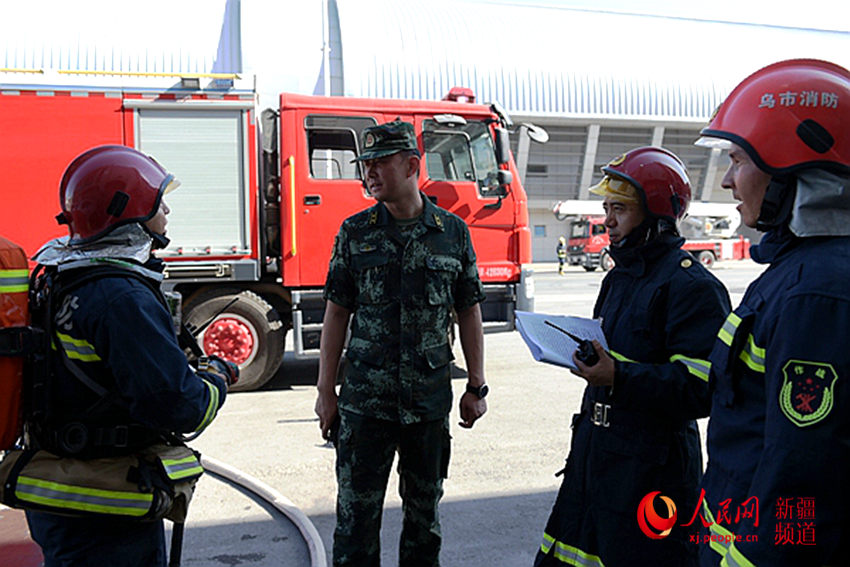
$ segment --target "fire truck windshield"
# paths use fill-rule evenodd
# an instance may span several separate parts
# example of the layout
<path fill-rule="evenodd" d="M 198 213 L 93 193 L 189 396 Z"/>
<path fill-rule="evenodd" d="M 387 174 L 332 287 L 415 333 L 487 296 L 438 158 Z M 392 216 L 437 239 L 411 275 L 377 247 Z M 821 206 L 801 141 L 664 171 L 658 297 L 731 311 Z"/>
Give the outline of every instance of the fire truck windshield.
<path fill-rule="evenodd" d="M 439 124 L 433 120 L 425 120 L 423 127 L 423 140 L 425 152 L 426 169 L 429 177 L 436 181 L 477 181 L 481 194 L 494 198 L 503 189 L 498 182 L 498 168 L 492 136 L 488 124 L 480 121 L 470 121 L 463 124 Z"/>
<path fill-rule="evenodd" d="M 581 221 L 572 223 L 570 233 L 570 238 L 573 239 L 588 238 L 590 234 L 590 225 L 585 221 Z"/>
<path fill-rule="evenodd" d="M 606 233 L 607 229 L 604 223 L 598 222 L 591 222 L 585 219 L 579 221 L 575 221 L 571 224 L 570 235 L 570 239 L 581 239 L 599 235 Z"/>

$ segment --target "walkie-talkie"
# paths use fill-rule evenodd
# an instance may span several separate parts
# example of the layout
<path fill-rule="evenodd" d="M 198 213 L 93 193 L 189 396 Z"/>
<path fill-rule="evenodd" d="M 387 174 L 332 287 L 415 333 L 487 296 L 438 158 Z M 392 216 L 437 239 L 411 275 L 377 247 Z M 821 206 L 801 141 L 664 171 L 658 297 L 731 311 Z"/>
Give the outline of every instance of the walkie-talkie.
<path fill-rule="evenodd" d="M 548 325 L 568 336 L 578 344 L 576 351 L 576 359 L 588 366 L 593 366 L 599 361 L 599 357 L 595 349 L 591 340 L 583 339 L 572 334 L 551 322 L 547 320 L 543 321 Z"/>

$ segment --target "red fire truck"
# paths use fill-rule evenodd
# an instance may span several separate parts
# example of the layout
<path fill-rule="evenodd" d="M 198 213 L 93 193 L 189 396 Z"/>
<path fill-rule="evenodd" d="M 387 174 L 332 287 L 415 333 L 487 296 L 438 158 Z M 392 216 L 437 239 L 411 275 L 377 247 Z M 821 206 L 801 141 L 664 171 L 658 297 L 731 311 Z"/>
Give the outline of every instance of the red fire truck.
<path fill-rule="evenodd" d="M 497 105 L 476 104 L 469 89 L 454 89 L 441 101 L 378 100 L 281 94 L 278 107 L 258 112 L 254 87 L 241 88 L 239 79 L 227 76 L 168 76 L 0 72 L 0 193 L 0 233 L 24 246 L 30 256 L 48 239 L 66 234 L 55 222 L 59 179 L 66 165 L 83 150 L 99 144 L 125 144 L 152 155 L 181 181 L 181 188 L 168 196 L 170 246 L 161 253 L 166 262 L 165 289 L 181 294 L 183 321 L 197 328 L 203 349 L 239 363 L 243 373 L 238 388 L 246 391 L 261 386 L 277 373 L 284 353 L 285 335 L 292 328 L 295 357 L 316 356 L 324 307 L 321 294 L 334 237 L 343 219 L 375 203 L 363 185 L 361 167 L 350 162 L 358 155 L 360 134 L 365 127 L 399 118 L 414 123 L 424 158 L 419 187 L 438 205 L 461 216 L 469 225 L 487 298 L 482 307 L 487 331 L 512 330 L 514 309 L 532 310 L 531 247 L 526 194 L 520 183 L 509 148 L 510 119 Z"/>
<path fill-rule="evenodd" d="M 592 271 L 601 266 L 603 270 L 608 271 L 614 266 L 614 262 L 608 251 L 610 240 L 604 221 L 605 216 L 583 216 L 570 222 L 567 255 L 569 265 L 581 265 L 586 271 Z M 736 238 L 707 238 L 687 239 L 681 247 L 708 268 L 712 268 L 717 259 L 738 259 L 749 258 L 749 241 L 742 236 Z"/>

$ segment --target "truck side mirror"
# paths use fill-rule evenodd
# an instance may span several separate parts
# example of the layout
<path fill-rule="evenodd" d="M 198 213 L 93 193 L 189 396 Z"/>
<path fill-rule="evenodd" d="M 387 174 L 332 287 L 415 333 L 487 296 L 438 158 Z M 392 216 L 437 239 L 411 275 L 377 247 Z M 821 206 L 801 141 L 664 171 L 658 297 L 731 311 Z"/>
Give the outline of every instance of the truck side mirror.
<path fill-rule="evenodd" d="M 507 170 L 503 170 L 499 169 L 497 173 L 497 177 L 499 185 L 502 186 L 510 185 L 512 182 L 512 173 Z"/>
<path fill-rule="evenodd" d="M 509 132 L 505 128 L 497 127 L 495 129 L 495 151 L 497 162 L 501 165 L 509 163 L 510 159 L 510 147 Z"/>
<path fill-rule="evenodd" d="M 548 142 L 549 138 L 548 132 L 543 128 L 531 123 L 522 123 L 521 126 L 524 127 L 526 134 L 531 140 L 537 143 L 544 144 Z"/>

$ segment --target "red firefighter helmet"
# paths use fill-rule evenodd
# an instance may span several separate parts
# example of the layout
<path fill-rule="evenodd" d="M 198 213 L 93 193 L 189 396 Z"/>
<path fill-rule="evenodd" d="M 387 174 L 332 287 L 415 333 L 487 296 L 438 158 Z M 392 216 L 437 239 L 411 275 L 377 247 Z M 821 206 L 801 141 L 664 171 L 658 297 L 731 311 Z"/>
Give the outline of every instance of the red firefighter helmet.
<path fill-rule="evenodd" d="M 850 71 L 827 61 L 805 59 L 778 62 L 760 69 L 742 81 L 720 106 L 707 127 L 701 131 L 702 138 L 696 143 L 707 146 L 723 146 L 724 142 L 717 143 L 717 138 L 734 143 L 743 148 L 759 168 L 773 175 L 782 174 L 801 168 L 819 167 L 846 171 L 850 169 Z"/>
<path fill-rule="evenodd" d="M 118 145 L 107 145 L 93 148 L 76 157 L 64 172 L 60 186 L 60 201 L 63 213 L 57 218 L 70 226 L 71 244 L 79 244 L 92 241 L 105 235 L 117 227 L 134 222 L 144 223 L 157 213 L 163 195 L 177 187 L 180 183 L 152 158 L 132 148 Z"/>
<path fill-rule="evenodd" d="M 666 217 L 675 222 L 680 220 L 685 216 L 692 194 L 690 183 L 685 165 L 675 154 L 663 148 L 646 146 L 634 149 L 616 158 L 601 169 L 609 178 L 627 181 L 637 189 L 647 212 L 657 217 Z"/>

